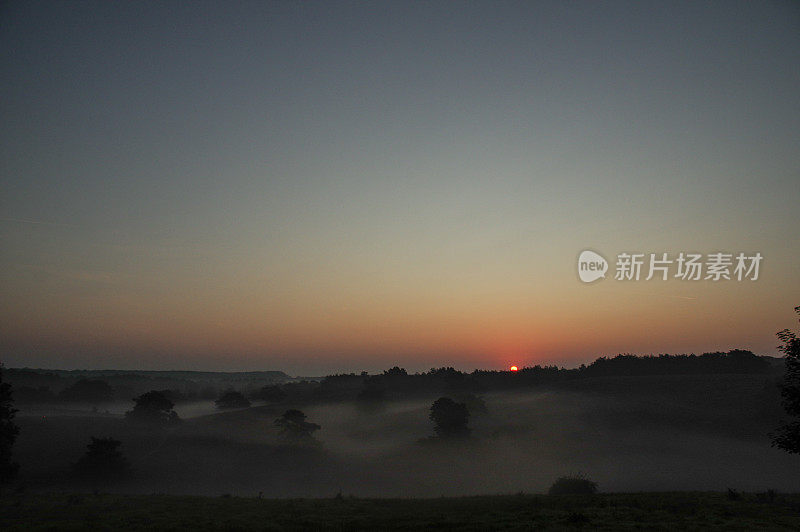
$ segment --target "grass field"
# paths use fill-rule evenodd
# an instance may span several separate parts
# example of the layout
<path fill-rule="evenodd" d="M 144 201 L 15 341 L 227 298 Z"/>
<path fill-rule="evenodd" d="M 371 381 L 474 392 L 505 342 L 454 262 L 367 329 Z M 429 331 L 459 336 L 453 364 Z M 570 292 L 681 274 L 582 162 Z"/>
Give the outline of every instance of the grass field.
<path fill-rule="evenodd" d="M 371 499 L 344 497 L 321 499 L 274 499 L 151 495 L 67 494 L 6 494 L 0 497 L 0 530 L 361 530 L 741 530 L 800 530 L 800 494 L 787 495 L 743 494 L 734 501 L 725 493 L 677 492 L 673 493 L 610 494 L 572 496 L 518 495 L 416 499 Z"/>

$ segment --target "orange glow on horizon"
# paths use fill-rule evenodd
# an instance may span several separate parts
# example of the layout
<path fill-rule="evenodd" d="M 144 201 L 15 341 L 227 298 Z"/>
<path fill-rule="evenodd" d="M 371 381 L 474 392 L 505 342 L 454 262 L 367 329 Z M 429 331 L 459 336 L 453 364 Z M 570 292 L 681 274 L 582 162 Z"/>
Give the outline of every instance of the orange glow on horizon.
<path fill-rule="evenodd" d="M 516 365 L 512 365 L 509 369 L 510 369 L 510 371 L 514 372 L 518 371 L 518 367 Z"/>

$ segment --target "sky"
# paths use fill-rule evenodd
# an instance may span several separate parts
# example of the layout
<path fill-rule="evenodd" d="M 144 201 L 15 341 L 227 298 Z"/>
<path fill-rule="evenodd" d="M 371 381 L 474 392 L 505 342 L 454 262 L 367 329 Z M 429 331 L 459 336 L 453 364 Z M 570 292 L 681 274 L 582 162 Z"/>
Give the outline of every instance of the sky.
<path fill-rule="evenodd" d="M 553 364 L 570 367 L 615 353 L 693 353 L 740 348 L 777 356 L 777 330 L 798 327 L 792 308 L 800 304 L 800 158 L 800 4 L 793 2 L 542 2 L 7 2 L 0 5 L 0 359 L 8 367 L 236 370 L 283 370 L 297 376 L 401 367 L 416 371 L 444 365 L 464 369 Z M 614 278 L 619 253 L 678 253 L 762 255 L 758 280 L 699 280 Z M 606 278 L 584 284 L 578 277 L 577 258 L 586 249 L 598 252 L 610 263 Z"/>

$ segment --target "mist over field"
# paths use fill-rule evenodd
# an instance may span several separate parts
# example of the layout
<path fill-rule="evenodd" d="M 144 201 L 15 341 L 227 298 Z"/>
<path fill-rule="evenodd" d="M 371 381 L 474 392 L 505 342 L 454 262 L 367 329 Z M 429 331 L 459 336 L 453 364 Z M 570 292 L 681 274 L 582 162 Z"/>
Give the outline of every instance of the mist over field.
<path fill-rule="evenodd" d="M 169 428 L 134 426 L 121 416 L 133 403 L 118 401 L 100 406 L 95 413 L 86 406 L 65 410 L 64 406 L 22 405 L 17 417 L 21 430 L 15 453 L 28 489 L 76 488 L 69 469 L 85 451 L 90 437 L 114 437 L 122 442 L 121 451 L 130 461 L 134 476 L 111 483 L 113 490 L 121 493 L 226 494 L 272 497 L 329 497 L 339 493 L 358 496 L 405 497 L 546 491 L 553 480 L 566 474 L 583 473 L 598 483 L 603 492 L 736 489 L 798 491 L 796 458 L 770 447 L 769 433 L 782 417 L 774 372 L 762 374 L 619 376 L 578 379 L 532 389 L 497 391 L 479 394 L 487 410 L 470 414 L 471 436 L 466 440 L 436 441 L 429 415 L 431 403 L 443 394 L 433 391 L 406 398 L 389 398 L 374 404 L 353 400 L 266 403 L 255 402 L 253 407 L 220 411 L 209 401 L 192 401 L 175 407 L 184 422 Z M 282 441 L 273 420 L 294 406 L 302 409 L 308 420 L 322 427 L 314 436 L 319 446 L 291 446 Z"/>

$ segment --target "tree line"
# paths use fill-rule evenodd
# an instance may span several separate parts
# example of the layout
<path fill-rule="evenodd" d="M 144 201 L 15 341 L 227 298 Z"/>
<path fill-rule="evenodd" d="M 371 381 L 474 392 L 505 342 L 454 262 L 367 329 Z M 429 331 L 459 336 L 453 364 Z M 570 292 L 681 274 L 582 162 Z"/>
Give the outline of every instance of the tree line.
<path fill-rule="evenodd" d="M 451 367 L 433 368 L 429 372 L 411 374 L 396 366 L 375 376 L 365 373 L 332 375 L 317 383 L 307 381 L 265 386 L 251 395 L 255 399 L 275 403 L 295 400 L 298 391 L 318 399 L 337 395 L 345 391 L 358 401 L 369 403 L 381 402 L 388 393 L 445 390 L 451 392 L 434 401 L 428 413 L 436 434 L 427 441 L 438 441 L 470 438 L 469 417 L 486 409 L 482 400 L 471 392 L 515 388 L 557 382 L 561 380 L 600 376 L 731 373 L 767 372 L 771 364 L 765 359 L 743 349 L 699 355 L 664 355 L 644 357 L 628 355 L 597 359 L 591 364 L 572 369 L 543 366 L 526 367 L 516 372 L 481 370 L 465 373 Z M 781 388 L 784 409 L 789 418 L 772 435 L 773 445 L 792 453 L 800 453 L 800 338 L 789 329 L 778 332 L 786 370 Z M 3 368 L 0 364 L 0 485 L 16 476 L 18 465 L 12 461 L 12 448 L 20 431 L 14 420 L 16 413 L 11 386 L 3 380 Z M 168 390 L 152 390 L 134 398 L 134 407 L 124 415 L 129 422 L 164 428 L 181 423 Z M 91 475 L 113 471 L 118 475 L 129 472 L 129 465 L 119 451 L 121 442 L 112 438 L 93 438 L 85 456 L 74 465 L 76 473 Z M 294 445 L 318 445 L 313 435 L 322 427 L 307 420 L 305 414 L 297 408 L 290 408 L 274 421 L 285 441 Z M 83 379 L 61 392 L 63 396 L 84 400 L 88 397 L 104 399 L 110 396 L 111 387 L 101 380 Z M 228 390 L 215 401 L 218 408 L 246 408 L 250 406 L 249 398 L 234 390 Z M 794 309 L 800 315 L 800 306 Z"/>
<path fill-rule="evenodd" d="M 452 392 L 477 393 L 552 384 L 568 380 L 592 377 L 742 373 L 746 374 L 763 373 L 770 370 L 771 364 L 766 358 L 757 356 L 750 351 L 737 349 L 726 352 L 711 352 L 700 355 L 673 355 L 641 356 L 622 354 L 610 358 L 600 357 L 590 364 L 570 369 L 551 365 L 523 367 L 518 371 L 478 370 L 465 372 L 449 367 L 433 368 L 426 372 L 409 374 L 404 368 L 396 366 L 373 376 L 365 372 L 330 375 L 318 381 L 294 381 L 281 384 L 268 384 L 261 387 L 235 390 L 231 387 L 223 390 L 206 387 L 199 390 L 159 389 L 160 393 L 176 404 L 202 400 L 213 400 L 219 408 L 244 408 L 255 400 L 269 403 L 356 399 L 365 403 L 380 401 L 390 395 L 404 395 L 433 392 Z M 40 403 L 80 403 L 97 405 L 130 398 L 129 389 L 115 387 L 101 379 L 83 378 L 54 393 L 48 386 L 36 387 L 25 385 L 15 387 L 16 401 L 21 404 Z M 33 370 L 12 370 L 7 370 L 12 381 L 21 374 L 26 376 L 25 382 L 31 382 Z M 57 376 L 43 373 L 42 377 L 46 383 L 49 376 L 58 380 Z"/>

